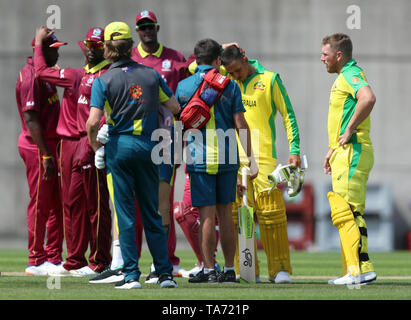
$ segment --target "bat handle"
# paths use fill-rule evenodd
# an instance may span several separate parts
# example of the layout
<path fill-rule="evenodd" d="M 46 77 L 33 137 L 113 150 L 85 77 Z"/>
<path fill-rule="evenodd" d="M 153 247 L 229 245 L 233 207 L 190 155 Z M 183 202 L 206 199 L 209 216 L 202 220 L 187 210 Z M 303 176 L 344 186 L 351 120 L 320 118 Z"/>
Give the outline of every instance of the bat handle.
<path fill-rule="evenodd" d="M 247 187 L 247 172 L 248 168 L 246 167 L 242 167 L 241 169 L 242 181 L 242 185 L 246 187 Z M 242 201 L 244 206 L 247 206 L 247 191 L 246 189 L 243 193 L 242 197 Z"/>

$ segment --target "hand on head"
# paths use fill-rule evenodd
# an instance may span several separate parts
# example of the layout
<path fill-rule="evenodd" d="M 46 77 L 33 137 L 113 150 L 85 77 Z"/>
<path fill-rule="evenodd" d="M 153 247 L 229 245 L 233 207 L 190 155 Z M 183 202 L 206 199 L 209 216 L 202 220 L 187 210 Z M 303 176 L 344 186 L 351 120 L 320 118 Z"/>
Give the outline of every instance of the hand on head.
<path fill-rule="evenodd" d="M 45 26 L 41 26 L 41 27 L 36 29 L 35 40 L 35 45 L 42 45 L 43 41 L 51 36 L 54 32 L 55 31 L 48 28 Z"/>

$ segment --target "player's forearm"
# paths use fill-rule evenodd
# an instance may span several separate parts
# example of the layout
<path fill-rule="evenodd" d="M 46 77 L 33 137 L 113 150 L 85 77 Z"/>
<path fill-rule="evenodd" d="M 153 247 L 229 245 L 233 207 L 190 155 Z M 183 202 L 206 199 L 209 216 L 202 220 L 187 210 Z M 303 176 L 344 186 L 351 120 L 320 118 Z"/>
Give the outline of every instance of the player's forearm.
<path fill-rule="evenodd" d="M 87 129 L 87 133 L 90 145 L 94 151 L 95 151 L 102 146 L 100 142 L 97 141 L 98 125 L 99 124 L 93 124 L 88 121 L 87 121 L 86 125 Z"/>
<path fill-rule="evenodd" d="M 174 95 L 171 98 L 163 103 L 167 109 L 169 109 L 173 114 L 174 115 L 178 114 L 180 110 L 180 106 Z"/>
<path fill-rule="evenodd" d="M 97 135 L 98 133 L 101 116 L 103 115 L 103 111 L 97 108 L 91 107 L 89 117 L 86 123 L 86 127 L 88 139 L 91 147 L 95 151 L 101 147 L 103 145 L 98 141 L 97 140 Z"/>
<path fill-rule="evenodd" d="M 370 114 L 371 113 L 376 101 L 375 97 L 376 96 L 367 94 L 360 97 L 359 98 L 353 115 L 347 126 L 347 129 L 351 131 L 351 132 L 355 130 Z"/>
<path fill-rule="evenodd" d="M 38 119 L 37 115 L 33 112 L 27 113 L 29 112 L 25 112 L 24 116 L 26 124 L 27 124 L 31 137 L 33 141 L 37 146 L 40 152 L 43 156 L 51 156 L 52 154 L 44 137 L 42 127 L 39 120 Z"/>

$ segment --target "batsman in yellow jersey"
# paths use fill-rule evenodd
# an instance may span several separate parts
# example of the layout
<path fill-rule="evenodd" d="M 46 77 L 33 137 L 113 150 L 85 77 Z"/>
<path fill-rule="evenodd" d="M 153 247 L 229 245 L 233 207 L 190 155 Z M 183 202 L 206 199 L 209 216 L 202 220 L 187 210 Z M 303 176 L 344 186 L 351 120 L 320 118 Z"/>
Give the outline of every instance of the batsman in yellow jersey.
<path fill-rule="evenodd" d="M 342 277 L 329 281 L 329 284 L 338 285 L 347 285 L 363 283 L 374 281 L 377 277 L 367 251 L 367 227 L 363 216 L 364 212 L 366 192 L 366 184 L 374 162 L 373 147 L 370 138 L 370 115 L 376 100 L 362 70 L 352 58 L 352 43 L 348 35 L 338 33 L 330 35 L 323 39 L 322 44 L 321 60 L 326 66 L 327 72 L 339 74 L 332 87 L 330 96 L 328 120 L 329 149 L 324 162 L 324 172 L 331 175 L 332 181 L 332 192 L 327 193 L 331 209 L 331 219 L 340 234 L 342 262 Z"/>
<path fill-rule="evenodd" d="M 275 119 L 277 112 L 281 114 L 289 143 L 290 154 L 288 158 L 288 164 L 292 163 L 297 167 L 301 167 L 300 152 L 300 143 L 299 132 L 295 114 L 286 91 L 278 74 L 268 70 L 256 60 L 249 60 L 237 45 L 232 45 L 225 48 L 222 54 L 222 64 L 226 70 L 241 88 L 243 104 L 246 110 L 244 115 L 251 131 L 252 144 L 255 158 L 259 168 L 258 177 L 248 182 L 248 205 L 253 206 L 257 216 L 262 244 L 267 257 L 269 280 L 275 283 L 290 283 L 291 266 L 288 240 L 286 211 L 281 192 L 277 187 L 270 192 L 272 186 L 268 180 L 268 175 L 273 172 L 277 164 Z M 241 205 L 241 197 L 237 197 L 237 202 L 233 207 L 233 217 L 234 223 L 238 228 L 238 209 Z M 240 160 L 242 165 L 248 165 L 248 158 L 240 151 Z M 236 260 L 237 275 L 239 274 L 238 257 L 238 247 L 237 245 Z M 256 279 L 259 279 L 259 270 L 257 262 L 256 269 Z"/>

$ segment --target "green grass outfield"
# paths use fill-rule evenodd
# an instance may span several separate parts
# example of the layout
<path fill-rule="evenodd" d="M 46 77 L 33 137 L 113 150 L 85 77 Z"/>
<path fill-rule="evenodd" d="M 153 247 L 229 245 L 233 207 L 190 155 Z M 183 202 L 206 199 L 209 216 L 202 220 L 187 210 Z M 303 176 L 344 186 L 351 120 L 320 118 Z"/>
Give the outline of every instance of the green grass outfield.
<path fill-rule="evenodd" d="M 0 300 L 127 300 L 131 299 L 142 300 L 411 300 L 411 251 L 398 251 L 390 253 L 370 253 L 378 276 L 377 282 L 351 289 L 346 286 L 332 286 L 327 284 L 327 280 L 339 276 L 340 272 L 340 256 L 338 252 L 326 253 L 305 252 L 291 251 L 291 260 L 293 268 L 292 284 L 277 285 L 268 282 L 265 255 L 261 250 L 258 253 L 262 278 L 262 283 L 253 285 L 243 284 L 191 284 L 184 278 L 176 278 L 179 288 L 175 289 L 160 289 L 158 284 L 143 284 L 151 262 L 151 257 L 148 252 L 144 251 L 140 263 L 143 274 L 141 281 L 143 289 L 139 290 L 122 290 L 114 289 L 114 284 L 89 284 L 86 278 L 62 277 L 60 284 L 53 282 L 49 277 L 39 277 L 25 276 L 24 271 L 27 261 L 27 250 L 0 250 Z M 195 263 L 194 253 L 188 251 L 177 251 L 176 255 L 180 257 L 182 268 L 191 269 Z M 217 258 L 222 261 L 221 252 Z M 50 284 L 56 288 L 50 290 Z"/>

